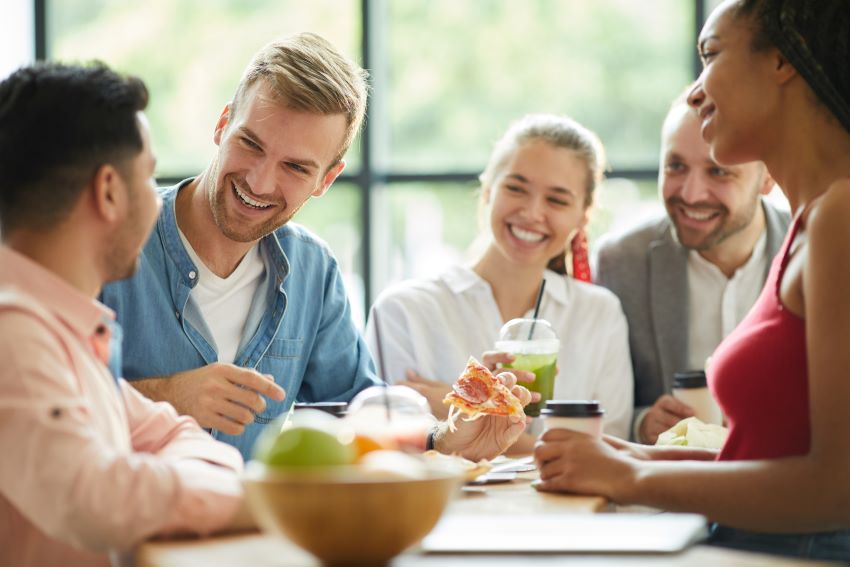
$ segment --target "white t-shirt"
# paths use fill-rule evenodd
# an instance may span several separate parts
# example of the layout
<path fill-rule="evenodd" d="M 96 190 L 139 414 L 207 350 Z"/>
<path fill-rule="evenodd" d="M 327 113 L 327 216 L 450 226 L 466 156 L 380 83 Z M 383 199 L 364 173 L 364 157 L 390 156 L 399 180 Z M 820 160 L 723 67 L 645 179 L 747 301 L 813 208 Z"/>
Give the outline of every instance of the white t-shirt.
<path fill-rule="evenodd" d="M 183 233 L 179 231 L 180 237 L 190 257 L 197 269 L 197 284 L 191 289 L 191 297 L 198 306 L 215 342 L 219 362 L 233 363 L 242 340 L 244 329 L 254 295 L 265 273 L 265 266 L 259 252 L 259 245 L 252 246 L 232 273 L 226 278 L 221 278 L 209 270 L 193 249 Z"/>
<path fill-rule="evenodd" d="M 766 252 L 766 231 L 756 243 L 748 261 L 743 265 L 729 278 L 716 266 L 692 250 L 689 254 L 688 267 L 689 300 L 688 357 L 689 368 L 696 370 L 704 368 L 706 360 L 720 343 L 744 318 L 756 301 L 763 287 L 768 260 Z"/>
<path fill-rule="evenodd" d="M 383 292 L 371 310 L 379 315 L 383 363 L 390 381 L 402 381 L 408 367 L 427 378 L 453 383 L 463 370 L 470 355 L 480 358 L 484 351 L 493 350 L 503 321 L 489 284 L 468 267 L 455 266 L 434 278 L 404 282 Z M 606 411 L 604 424 L 605 432 L 627 438 L 633 405 L 633 378 L 628 346 L 627 323 L 618 299 L 606 289 L 547 271 L 545 277 L 547 282 L 539 316 L 549 322 L 561 341 L 554 395 L 558 399 L 598 399 Z M 366 340 L 379 365 L 373 320 L 371 315 L 366 328 Z"/>

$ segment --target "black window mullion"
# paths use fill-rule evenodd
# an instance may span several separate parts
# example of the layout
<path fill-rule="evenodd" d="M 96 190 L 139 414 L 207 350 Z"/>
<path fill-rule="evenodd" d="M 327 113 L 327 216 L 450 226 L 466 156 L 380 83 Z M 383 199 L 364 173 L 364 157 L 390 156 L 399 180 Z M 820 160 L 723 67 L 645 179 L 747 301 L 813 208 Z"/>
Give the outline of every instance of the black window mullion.
<path fill-rule="evenodd" d="M 46 4 L 47 0 L 33 0 L 34 20 L 34 34 L 35 60 L 42 61 L 47 59 L 47 21 Z"/>

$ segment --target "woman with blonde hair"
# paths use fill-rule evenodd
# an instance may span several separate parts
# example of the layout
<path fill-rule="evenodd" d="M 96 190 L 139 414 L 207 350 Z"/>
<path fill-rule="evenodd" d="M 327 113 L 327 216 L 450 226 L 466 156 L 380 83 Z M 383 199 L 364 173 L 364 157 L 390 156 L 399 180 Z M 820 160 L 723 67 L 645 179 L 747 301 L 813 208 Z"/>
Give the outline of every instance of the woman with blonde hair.
<path fill-rule="evenodd" d="M 604 150 L 596 135 L 570 118 L 543 114 L 526 116 L 511 125 L 494 149 L 480 180 L 487 244 L 471 266 L 454 266 L 433 278 L 404 282 L 383 292 L 374 305 L 367 327 L 367 342 L 378 357 L 374 320 L 378 316 L 381 335 L 380 353 L 389 378 L 410 386 L 427 397 L 436 416 L 446 413 L 441 401 L 471 355 L 482 355 L 491 367 L 514 360 L 509 354 L 492 352 L 501 327 L 509 320 L 531 316 L 542 280 L 546 280 L 538 316 L 548 321 L 560 339 L 559 371 L 554 388 L 555 399 L 598 399 L 606 411 L 604 425 L 606 432 L 624 436 L 628 433 L 632 411 L 633 385 L 625 318 L 617 298 L 607 290 L 564 274 L 564 264 L 575 264 L 585 280 L 589 279 L 582 228 L 586 225 L 594 191 L 600 181 L 605 164 Z M 531 450 L 530 438 L 515 449 Z"/>

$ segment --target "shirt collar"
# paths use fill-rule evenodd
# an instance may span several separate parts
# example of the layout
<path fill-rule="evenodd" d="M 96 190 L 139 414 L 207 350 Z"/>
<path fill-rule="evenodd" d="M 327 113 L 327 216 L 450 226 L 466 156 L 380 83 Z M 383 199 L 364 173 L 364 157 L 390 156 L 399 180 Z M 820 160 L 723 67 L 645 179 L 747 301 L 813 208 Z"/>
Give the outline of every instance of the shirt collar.
<path fill-rule="evenodd" d="M 489 284 L 482 278 L 470 267 L 456 265 L 451 267 L 440 275 L 440 279 L 442 279 L 453 293 L 460 294 L 476 286 L 485 286 L 489 288 Z"/>
<path fill-rule="evenodd" d="M 439 276 L 454 294 L 461 294 L 474 287 L 479 286 L 487 289 L 491 289 L 489 284 L 470 267 L 462 266 L 453 266 Z M 544 273 L 547 284 L 544 290 L 544 300 L 550 299 L 562 304 L 567 304 L 568 286 L 572 284 L 572 279 L 547 269 Z"/>
<path fill-rule="evenodd" d="M 180 234 L 176 218 L 176 198 L 179 191 L 193 181 L 196 177 L 190 177 L 173 186 L 160 188 L 163 205 L 157 223 L 157 228 L 160 232 L 165 250 L 173 263 L 177 266 L 179 276 L 185 285 L 190 288 L 194 287 L 198 281 L 197 274 L 198 267 L 190 256 Z M 261 249 L 265 249 L 265 253 L 269 255 L 269 261 L 263 256 L 266 268 L 276 280 L 278 286 L 282 291 L 282 283 L 289 272 L 289 262 L 282 248 L 278 235 L 279 228 L 260 240 Z"/>
<path fill-rule="evenodd" d="M 739 276 L 739 274 L 745 274 L 753 270 L 760 269 L 766 257 L 767 249 L 767 234 L 764 230 L 756 242 L 748 260 L 741 266 L 737 269 L 731 278 L 725 278 L 730 280 Z M 701 267 L 705 270 L 711 270 L 717 273 L 722 274 L 719 268 L 711 262 L 700 255 L 698 251 L 690 249 L 689 254 L 690 261 L 697 266 Z"/>
<path fill-rule="evenodd" d="M 69 326 L 75 333 L 87 338 L 104 334 L 104 330 L 98 331 L 105 321 L 115 320 L 115 312 L 92 298 L 85 295 L 53 272 L 7 246 L 0 246 L 0 284 L 13 286 L 34 299 Z M 108 341 L 108 329 L 105 335 Z"/>

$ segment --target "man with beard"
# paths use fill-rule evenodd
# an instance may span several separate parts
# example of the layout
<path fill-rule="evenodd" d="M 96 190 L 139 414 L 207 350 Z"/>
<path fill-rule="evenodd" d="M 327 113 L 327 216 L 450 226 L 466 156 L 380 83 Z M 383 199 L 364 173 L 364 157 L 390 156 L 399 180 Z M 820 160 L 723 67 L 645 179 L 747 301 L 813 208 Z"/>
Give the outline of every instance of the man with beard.
<path fill-rule="evenodd" d="M 344 168 L 343 156 L 358 131 L 365 112 L 367 96 L 366 73 L 318 35 L 306 33 L 270 43 L 253 57 L 231 100 L 219 116 L 212 137 L 219 150 L 204 172 L 162 192 L 163 208 L 151 237 L 144 248 L 139 271 L 133 278 L 105 287 L 102 300 L 116 311 L 124 332 L 123 365 L 112 369 L 152 400 L 169 402 L 182 414 L 192 416 L 216 438 L 236 447 L 248 459 L 261 428 L 285 412 L 295 402 L 349 401 L 359 391 L 378 383 L 371 356 L 353 321 L 337 262 L 322 241 L 290 220 L 309 199 L 324 194 Z M 441 451 L 491 458 L 513 443 L 525 426 L 522 421 L 494 417 L 464 424 L 456 433 L 437 427 L 428 444 Z M 514 387 L 526 404 L 531 396 L 524 388 Z"/>
<path fill-rule="evenodd" d="M 700 135 L 700 119 L 681 97 L 672 106 L 663 124 L 659 186 L 667 213 L 621 234 L 604 239 L 598 247 L 597 282 L 613 291 L 620 299 L 629 324 L 629 340 L 635 380 L 635 414 L 632 435 L 639 442 L 654 443 L 660 433 L 693 414 L 693 409 L 670 395 L 674 372 L 702 368 L 716 346 L 743 319 L 761 291 L 771 261 L 781 245 L 790 218 L 762 199 L 774 185 L 764 165 L 756 162 L 728 167 L 720 165 L 711 158 L 708 145 Z"/>
<path fill-rule="evenodd" d="M 350 309 L 336 261 L 325 245 L 304 228 L 288 222 L 310 198 L 323 195 L 346 166 L 343 157 L 360 126 L 367 106 L 366 73 L 316 34 L 302 34 L 271 43 L 256 54 L 217 121 L 213 136 L 218 151 L 203 173 L 162 191 L 163 208 L 152 236 L 144 248 L 140 270 L 133 279 L 104 288 L 103 301 L 115 310 L 125 331 L 122 368 L 115 370 L 151 399 L 170 402 L 179 413 L 192 416 L 215 437 L 236 447 L 247 459 L 260 429 L 297 400 L 305 402 L 349 400 L 359 391 L 377 382 L 371 357 L 350 316 Z"/>

